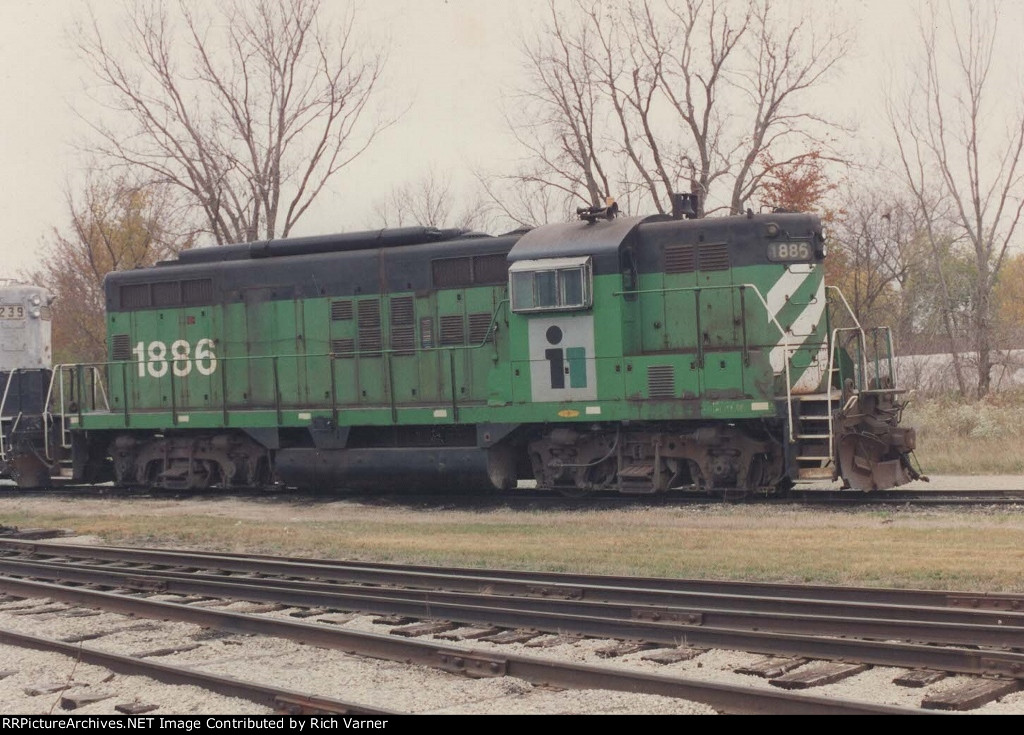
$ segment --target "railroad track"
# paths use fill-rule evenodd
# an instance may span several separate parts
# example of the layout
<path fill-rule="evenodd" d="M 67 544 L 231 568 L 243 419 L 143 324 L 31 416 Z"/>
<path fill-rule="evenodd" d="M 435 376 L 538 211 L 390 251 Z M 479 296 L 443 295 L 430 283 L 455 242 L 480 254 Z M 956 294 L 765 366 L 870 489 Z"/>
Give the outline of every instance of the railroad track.
<path fill-rule="evenodd" d="M 295 491 L 273 486 L 245 491 L 213 489 L 203 492 L 125 488 L 109 485 L 84 485 L 62 482 L 50 489 L 20 489 L 9 483 L 0 484 L 0 494 L 11 497 L 54 497 L 70 499 L 109 498 L 141 498 L 176 499 L 200 497 L 227 497 L 249 499 L 315 500 L 342 499 L 374 505 L 426 508 L 447 507 L 482 509 L 493 508 L 563 510 L 607 510 L 632 507 L 669 507 L 703 504 L 735 503 L 777 505 L 812 505 L 853 507 L 874 505 L 893 506 L 1007 506 L 1024 505 L 1024 488 L 992 490 L 980 489 L 914 490 L 898 489 L 868 493 L 850 490 L 824 489 L 795 489 L 780 497 L 765 497 L 752 495 L 724 500 L 701 493 L 679 490 L 657 495 L 593 495 L 580 498 L 568 498 L 554 492 L 520 489 L 504 492 L 489 491 L 484 493 L 428 494 L 393 492 L 357 492 L 343 491 L 316 493 Z"/>
<path fill-rule="evenodd" d="M 377 658 L 414 663 L 477 677 L 511 676 L 547 686 L 645 692 L 697 701 L 726 712 L 836 712 L 891 711 L 893 695 L 881 703 L 789 691 L 861 675 L 871 667 L 900 669 L 906 684 L 930 684 L 911 711 L 974 708 L 1018 690 L 1024 681 L 1024 596 L 607 577 L 354 563 L 161 550 L 71 546 L 0 539 L 0 591 L 21 598 L 43 598 L 139 616 L 178 620 L 233 633 L 274 636 Z M 765 676 L 768 686 L 724 687 L 691 677 L 656 674 L 623 666 L 623 660 L 665 661 L 670 671 L 712 649 L 728 649 L 767 656 L 744 667 L 748 677 Z M 506 652 L 511 642 L 524 651 L 574 641 L 603 641 L 600 654 L 615 662 L 608 664 L 575 664 Z M 349 630 L 329 618 L 342 612 L 374 616 L 384 633 Z M 209 608 L 217 600 L 238 600 L 261 606 L 270 616 Z M 956 676 L 952 688 L 939 680 Z M 457 643 L 440 643 L 439 634 Z"/>

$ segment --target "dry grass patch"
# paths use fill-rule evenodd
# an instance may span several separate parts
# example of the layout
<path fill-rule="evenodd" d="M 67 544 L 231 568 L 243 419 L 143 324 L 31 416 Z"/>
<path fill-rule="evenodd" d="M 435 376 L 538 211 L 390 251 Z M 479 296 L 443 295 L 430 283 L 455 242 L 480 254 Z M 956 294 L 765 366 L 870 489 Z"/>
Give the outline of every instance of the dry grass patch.
<path fill-rule="evenodd" d="M 192 547 L 230 551 L 350 559 L 685 578 L 719 578 L 1024 592 L 1024 511 L 985 514 L 948 511 L 834 512 L 749 505 L 552 513 L 500 510 L 486 513 L 370 507 L 346 502 L 301 504 L 284 501 L 274 504 L 235 500 L 171 501 L 140 500 L 69 504 L 55 509 L 51 502 L 18 500 L 16 508 L 0 501 L 0 523 L 23 526 L 68 527 L 119 544 Z"/>
<path fill-rule="evenodd" d="M 1024 474 L 1024 393 L 1009 392 L 989 395 L 985 400 L 968 403 L 947 397 L 913 400 L 904 415 L 904 424 L 916 427 L 918 442 L 917 456 L 926 473 L 939 474 Z"/>

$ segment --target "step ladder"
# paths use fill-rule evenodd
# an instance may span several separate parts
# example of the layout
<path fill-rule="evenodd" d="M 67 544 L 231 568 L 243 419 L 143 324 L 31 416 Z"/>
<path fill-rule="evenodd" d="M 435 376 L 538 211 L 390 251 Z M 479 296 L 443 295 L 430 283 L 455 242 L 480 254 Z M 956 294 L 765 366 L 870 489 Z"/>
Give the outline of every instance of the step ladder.
<path fill-rule="evenodd" d="M 832 412 L 841 400 L 841 391 L 833 389 L 829 392 L 794 396 L 795 411 L 794 415 L 793 438 L 796 448 L 797 480 L 833 480 L 835 467 L 834 454 L 834 424 Z"/>

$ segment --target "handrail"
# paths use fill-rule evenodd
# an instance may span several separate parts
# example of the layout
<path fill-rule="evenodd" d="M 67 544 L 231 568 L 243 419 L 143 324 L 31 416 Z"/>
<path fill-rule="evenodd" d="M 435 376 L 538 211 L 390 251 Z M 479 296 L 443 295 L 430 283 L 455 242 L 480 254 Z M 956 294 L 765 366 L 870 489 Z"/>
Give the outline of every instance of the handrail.
<path fill-rule="evenodd" d="M 841 290 L 835 286 L 825 286 L 837 293 L 845 308 L 847 313 L 853 321 L 860 333 L 861 339 L 861 348 L 862 352 L 860 362 L 862 372 L 861 389 L 865 389 L 868 373 L 866 331 L 857 318 Z M 893 356 L 892 335 L 891 326 L 876 326 L 871 329 L 875 342 L 875 378 L 879 380 L 881 373 L 881 367 L 879 363 L 879 351 L 877 347 L 877 334 L 883 331 L 886 335 L 888 373 L 892 378 L 894 388 L 896 388 L 896 369 Z"/>
<path fill-rule="evenodd" d="M 43 426 L 44 456 L 47 461 L 52 461 L 49 437 L 52 420 L 52 413 L 50 409 L 52 398 L 54 383 L 55 380 L 59 380 L 63 364 L 59 364 L 54 366 L 43 407 Z M 63 384 L 61 384 L 61 402 L 60 409 L 62 438 L 63 440 L 64 422 L 64 418 L 65 414 L 63 396 Z"/>
<path fill-rule="evenodd" d="M 832 290 L 838 295 L 844 306 L 847 313 L 853 321 L 859 333 L 861 348 L 860 360 L 862 373 L 861 372 L 862 381 L 866 379 L 867 373 L 866 342 L 865 331 L 856 315 L 853 311 L 841 290 L 836 286 L 825 286 L 826 290 Z M 852 330 L 853 328 L 848 327 L 843 330 Z M 864 389 L 862 384 L 861 389 Z"/>
<path fill-rule="evenodd" d="M 0 401 L 0 460 L 6 461 L 7 457 L 7 451 L 4 445 L 4 433 L 2 429 L 3 416 L 14 374 L 18 372 L 21 368 L 16 368 L 8 373 L 7 380 L 2 398 Z"/>
<path fill-rule="evenodd" d="M 50 462 L 54 461 L 50 444 L 50 428 L 53 424 L 52 410 L 55 385 L 59 385 L 60 444 L 63 449 L 71 446 L 66 403 L 64 373 L 73 373 L 78 376 L 80 399 L 77 412 L 80 419 L 82 412 L 82 404 L 85 400 L 82 370 L 93 374 L 89 399 L 91 405 L 95 407 L 98 403 L 97 396 L 101 394 L 105 410 L 110 411 L 109 399 L 104 382 L 101 378 L 99 366 L 112 363 L 100 363 L 96 364 L 58 364 L 53 368 L 42 412 L 44 441 L 44 458 Z"/>

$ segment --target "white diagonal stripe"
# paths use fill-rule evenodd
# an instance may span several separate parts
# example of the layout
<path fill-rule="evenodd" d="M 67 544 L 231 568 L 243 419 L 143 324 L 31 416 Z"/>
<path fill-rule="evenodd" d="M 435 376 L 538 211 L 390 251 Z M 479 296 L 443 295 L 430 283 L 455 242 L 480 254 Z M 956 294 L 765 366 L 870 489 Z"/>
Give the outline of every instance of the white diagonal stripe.
<path fill-rule="evenodd" d="M 787 340 L 791 347 L 796 347 L 803 343 L 819 324 L 825 310 L 825 298 L 824 283 L 821 279 L 812 300 L 807 304 L 789 326 L 788 335 L 782 336 L 769 355 L 773 372 L 777 374 L 784 372 L 785 367 Z M 789 299 L 806 281 L 815 271 L 814 265 L 807 265 L 804 270 L 798 266 L 790 266 L 769 292 L 766 301 L 772 317 L 777 318 L 782 309 L 789 303 Z M 792 391 L 797 392 L 804 392 L 817 389 L 826 368 L 827 360 L 827 349 L 823 346 L 816 358 L 793 384 Z"/>

